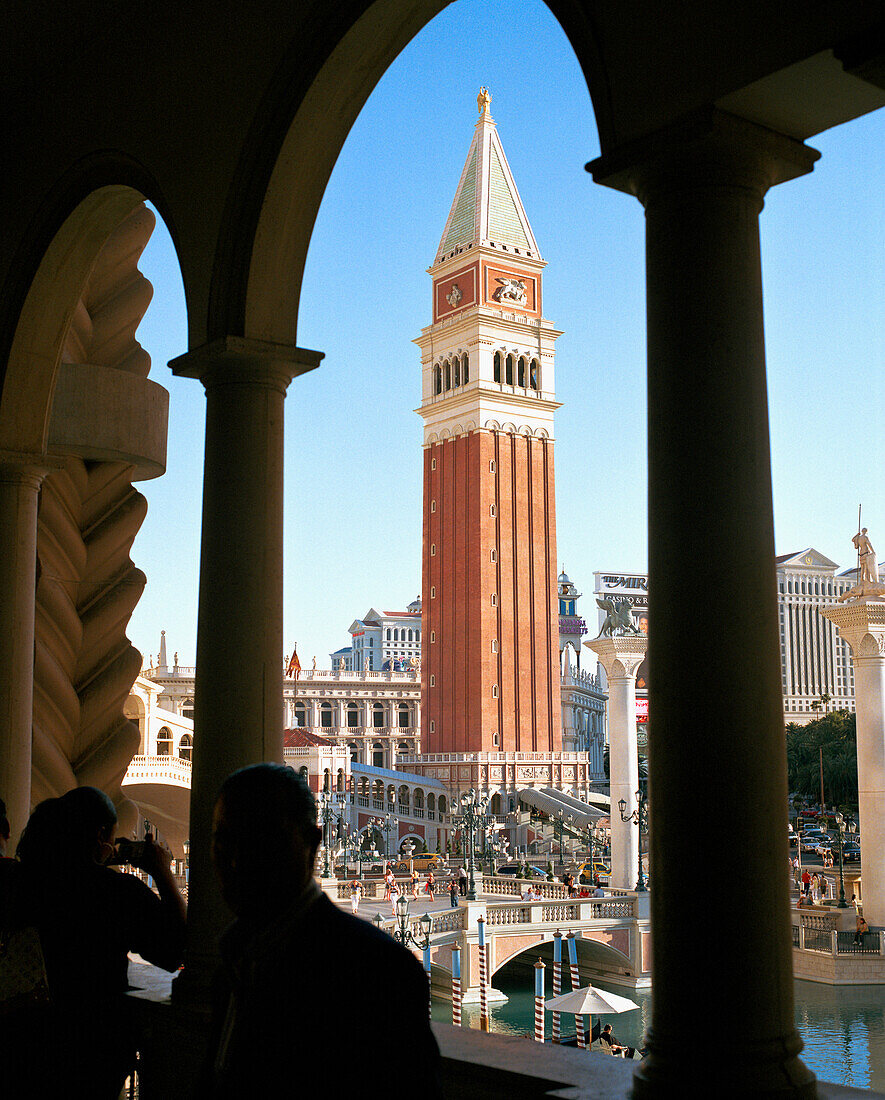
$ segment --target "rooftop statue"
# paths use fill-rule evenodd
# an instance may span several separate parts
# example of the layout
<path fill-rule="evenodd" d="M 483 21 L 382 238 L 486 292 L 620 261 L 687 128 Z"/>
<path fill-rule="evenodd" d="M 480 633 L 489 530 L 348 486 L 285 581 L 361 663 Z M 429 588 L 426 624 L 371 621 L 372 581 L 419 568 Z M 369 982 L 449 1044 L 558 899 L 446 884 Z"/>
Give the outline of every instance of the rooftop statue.
<path fill-rule="evenodd" d="M 631 613 L 631 603 L 626 599 L 616 602 L 610 598 L 601 600 L 597 599 L 597 605 L 607 613 L 598 637 L 613 637 L 617 635 L 637 635 L 642 632 L 633 624 Z"/>
<path fill-rule="evenodd" d="M 875 551 L 867 533 L 868 528 L 864 527 L 852 538 L 852 542 L 858 553 L 857 583 L 838 597 L 838 602 L 844 602 L 850 599 L 868 597 L 885 598 L 885 584 L 880 582 L 878 565 Z"/>
<path fill-rule="evenodd" d="M 491 100 L 491 94 L 487 88 L 484 86 L 480 88 L 477 98 L 477 107 L 479 115 L 488 114 Z"/>

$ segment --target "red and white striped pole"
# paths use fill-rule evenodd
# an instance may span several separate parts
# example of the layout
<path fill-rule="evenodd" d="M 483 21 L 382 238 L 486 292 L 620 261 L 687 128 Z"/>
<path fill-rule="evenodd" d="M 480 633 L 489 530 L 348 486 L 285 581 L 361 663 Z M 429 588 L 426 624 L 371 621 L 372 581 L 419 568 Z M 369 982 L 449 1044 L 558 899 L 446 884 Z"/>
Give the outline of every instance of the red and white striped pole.
<path fill-rule="evenodd" d="M 553 992 L 555 997 L 561 995 L 561 961 L 562 935 L 558 929 L 553 938 Z M 560 1014 L 557 1010 L 552 1013 L 552 1039 L 554 1043 L 561 1043 Z"/>
<path fill-rule="evenodd" d="M 485 934 L 485 919 L 480 915 L 477 921 L 478 933 L 479 970 L 480 986 L 480 1005 L 481 1009 L 480 1022 L 480 1030 L 489 1032 L 489 1020 L 487 986 L 487 962 Z"/>
<path fill-rule="evenodd" d="M 431 983 L 431 970 L 430 947 L 428 946 L 423 949 L 423 963 L 428 985 L 428 1009 L 430 1018 L 432 1021 L 432 1006 Z"/>
<path fill-rule="evenodd" d="M 539 957 L 535 967 L 535 1041 L 542 1043 L 545 1041 L 544 1030 L 544 976 L 545 966 Z"/>
<path fill-rule="evenodd" d="M 578 971 L 575 936 L 571 931 L 566 938 L 567 940 L 572 990 L 576 991 L 580 988 Z M 578 1048 L 585 1049 L 586 1045 L 582 1014 L 575 1014 L 575 1023 Z"/>
<path fill-rule="evenodd" d="M 461 948 L 455 945 L 452 949 L 452 1025 L 458 1027 L 462 1026 L 461 1013 Z"/>

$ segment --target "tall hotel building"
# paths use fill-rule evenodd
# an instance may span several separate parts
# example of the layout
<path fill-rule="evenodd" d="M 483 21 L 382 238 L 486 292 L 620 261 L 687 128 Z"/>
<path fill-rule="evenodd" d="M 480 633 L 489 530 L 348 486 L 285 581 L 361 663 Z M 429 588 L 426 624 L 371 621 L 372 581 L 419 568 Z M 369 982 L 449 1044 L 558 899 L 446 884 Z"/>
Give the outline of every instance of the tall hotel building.
<path fill-rule="evenodd" d="M 856 583 L 856 567 L 837 574 L 838 565 L 812 547 L 801 552 L 776 557 L 776 565 L 785 721 L 804 724 L 821 714 L 821 695 L 830 695 L 829 709 L 855 709 L 854 671 L 849 646 L 840 636 L 834 624 L 820 614 L 821 610 L 836 603 L 837 598 Z"/>
<path fill-rule="evenodd" d="M 479 94 L 479 118 L 435 260 L 432 266 L 432 322 L 416 341 L 422 352 L 422 400 L 419 412 L 424 422 L 422 689 L 422 761 L 408 764 L 457 788 L 476 787 L 506 793 L 527 786 L 555 786 L 585 792 L 588 779 L 587 754 L 562 750 L 553 446 L 555 329 L 543 316 L 542 260 L 489 110 L 489 96 Z"/>

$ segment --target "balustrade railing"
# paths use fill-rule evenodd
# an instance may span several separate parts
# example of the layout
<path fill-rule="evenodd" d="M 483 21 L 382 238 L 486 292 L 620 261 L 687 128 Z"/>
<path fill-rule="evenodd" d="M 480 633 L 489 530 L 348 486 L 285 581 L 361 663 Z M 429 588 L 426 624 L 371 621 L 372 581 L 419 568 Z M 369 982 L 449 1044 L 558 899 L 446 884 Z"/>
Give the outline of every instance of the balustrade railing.
<path fill-rule="evenodd" d="M 837 954 L 844 955 L 879 955 L 881 950 L 880 942 L 882 933 L 876 932 L 869 932 L 861 933 L 860 936 L 850 931 L 837 931 Z"/>

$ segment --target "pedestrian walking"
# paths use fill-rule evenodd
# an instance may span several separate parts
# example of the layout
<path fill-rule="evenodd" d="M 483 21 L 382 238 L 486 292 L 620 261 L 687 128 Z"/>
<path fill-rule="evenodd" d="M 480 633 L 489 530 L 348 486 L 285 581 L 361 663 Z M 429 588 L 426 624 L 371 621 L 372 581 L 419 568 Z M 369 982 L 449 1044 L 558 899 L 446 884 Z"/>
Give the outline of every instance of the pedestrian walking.
<path fill-rule="evenodd" d="M 466 868 L 462 865 L 458 869 L 458 885 L 460 896 L 466 896 L 467 891 L 468 877 Z"/>
<path fill-rule="evenodd" d="M 458 900 L 459 892 L 457 879 L 453 874 L 449 884 L 450 908 L 457 908 L 459 904 Z"/>
<path fill-rule="evenodd" d="M 432 871 L 428 871 L 424 888 L 424 892 L 429 895 L 431 901 L 434 901 L 434 885 L 435 879 Z"/>
<path fill-rule="evenodd" d="M 390 898 L 393 917 L 396 917 L 396 902 L 400 894 L 399 886 L 394 879 L 390 887 Z"/>
<path fill-rule="evenodd" d="M 357 914 L 362 892 L 362 887 L 359 879 L 355 878 L 350 882 L 350 897 L 352 910 L 353 914 Z"/>
<path fill-rule="evenodd" d="M 418 891 L 419 877 L 417 871 L 413 869 L 410 876 L 412 896 L 413 900 L 418 900 Z"/>
<path fill-rule="evenodd" d="M 395 884 L 395 879 L 389 863 L 385 877 L 385 900 L 390 901 L 391 899 L 391 893 L 392 889 Z"/>
<path fill-rule="evenodd" d="M 807 896 L 809 895 L 811 888 L 811 876 L 806 866 L 801 876 L 802 888 L 802 892 Z"/>

